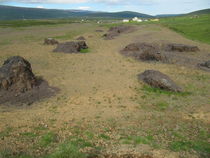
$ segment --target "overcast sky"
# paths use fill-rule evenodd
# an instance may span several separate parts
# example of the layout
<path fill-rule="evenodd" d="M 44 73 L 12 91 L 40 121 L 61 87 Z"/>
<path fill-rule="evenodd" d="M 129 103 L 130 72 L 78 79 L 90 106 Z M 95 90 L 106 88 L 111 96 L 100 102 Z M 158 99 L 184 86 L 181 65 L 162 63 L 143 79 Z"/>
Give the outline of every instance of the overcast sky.
<path fill-rule="evenodd" d="M 109 11 L 113 12 L 118 11 L 135 11 L 139 12 L 153 15 L 160 14 L 172 14 L 187 13 L 192 11 L 210 8 L 210 0 L 0 0 L 0 4 L 7 5 L 15 6 L 28 7 L 40 8 L 61 9 L 80 9 L 98 11 Z"/>

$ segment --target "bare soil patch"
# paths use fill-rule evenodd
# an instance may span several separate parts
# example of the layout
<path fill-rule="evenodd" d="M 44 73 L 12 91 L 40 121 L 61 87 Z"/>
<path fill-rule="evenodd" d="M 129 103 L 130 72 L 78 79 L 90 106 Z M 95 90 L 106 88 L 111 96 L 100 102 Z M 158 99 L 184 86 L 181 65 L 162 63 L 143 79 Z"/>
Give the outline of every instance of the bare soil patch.
<path fill-rule="evenodd" d="M 97 29 L 99 30 L 95 30 L 95 32 L 104 32 L 104 30 L 103 30 Z"/>

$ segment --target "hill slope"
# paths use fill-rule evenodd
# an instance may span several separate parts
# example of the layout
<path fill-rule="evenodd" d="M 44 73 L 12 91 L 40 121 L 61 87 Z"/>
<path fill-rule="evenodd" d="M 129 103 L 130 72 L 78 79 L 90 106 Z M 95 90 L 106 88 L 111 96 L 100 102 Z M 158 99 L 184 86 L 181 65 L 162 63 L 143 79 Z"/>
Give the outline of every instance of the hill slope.
<path fill-rule="evenodd" d="M 123 12 L 117 12 L 113 13 L 105 12 L 97 12 L 78 10 L 68 10 L 48 9 L 30 8 L 16 7 L 6 6 L 0 5 L 0 20 L 10 20 L 29 19 L 41 19 L 60 18 L 67 18 L 71 17 L 73 18 L 84 17 L 88 17 L 92 18 L 96 17 L 105 18 L 127 18 L 136 17 L 134 16 L 145 18 L 152 17 L 152 16 L 135 12 L 131 12 L 127 11 Z"/>
<path fill-rule="evenodd" d="M 205 10 L 201 10 L 189 13 L 190 14 L 210 14 L 210 9 L 203 9 Z"/>

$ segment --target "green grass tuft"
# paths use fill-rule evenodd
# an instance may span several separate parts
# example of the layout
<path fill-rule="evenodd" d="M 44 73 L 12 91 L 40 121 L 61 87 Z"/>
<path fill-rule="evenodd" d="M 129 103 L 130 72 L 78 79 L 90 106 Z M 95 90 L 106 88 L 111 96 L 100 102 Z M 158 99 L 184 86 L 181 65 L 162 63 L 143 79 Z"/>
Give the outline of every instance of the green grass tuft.
<path fill-rule="evenodd" d="M 160 101 L 162 102 L 158 102 L 158 103 L 154 105 L 160 110 L 164 110 L 168 108 L 169 107 L 169 103 L 168 103 L 165 101 Z"/>
<path fill-rule="evenodd" d="M 90 51 L 89 47 L 88 49 L 81 49 L 80 52 L 83 53 L 89 53 Z"/>
<path fill-rule="evenodd" d="M 151 93 L 162 94 L 172 96 L 170 95 L 184 96 L 182 97 L 187 96 L 193 94 L 190 92 L 174 92 L 163 90 L 158 88 L 154 88 L 150 86 L 146 85 L 144 85 L 142 89 L 143 90 L 149 93 Z"/>
<path fill-rule="evenodd" d="M 79 151 L 81 149 L 78 146 L 71 142 L 68 143 L 65 143 L 61 145 L 57 148 L 55 152 L 45 157 L 46 158 L 84 158 L 87 156 Z"/>
<path fill-rule="evenodd" d="M 57 138 L 57 135 L 52 132 L 49 132 L 47 133 L 41 137 L 40 142 L 39 140 L 39 145 L 42 147 L 46 147 L 51 144 L 51 143 L 56 142 Z"/>

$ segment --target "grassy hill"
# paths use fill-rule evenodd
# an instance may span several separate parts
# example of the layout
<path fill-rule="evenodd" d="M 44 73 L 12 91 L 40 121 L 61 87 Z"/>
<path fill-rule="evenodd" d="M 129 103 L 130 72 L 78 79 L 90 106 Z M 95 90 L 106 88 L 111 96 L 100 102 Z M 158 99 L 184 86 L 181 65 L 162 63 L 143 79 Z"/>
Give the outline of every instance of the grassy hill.
<path fill-rule="evenodd" d="M 122 12 L 115 12 L 111 13 L 107 12 L 94 12 L 90 11 L 74 10 L 68 10 L 48 9 L 30 8 L 16 7 L 6 6 L 0 5 L 0 20 L 11 20 L 30 19 L 46 19 L 69 18 L 80 18 L 84 17 L 91 18 L 99 18 L 97 17 L 104 18 L 129 18 L 137 16 L 138 17 L 147 18 L 152 17 L 152 16 L 135 12 L 126 11 Z"/>
<path fill-rule="evenodd" d="M 191 14 L 206 13 L 206 11 L 199 11 L 190 14 L 186 16 L 175 17 L 171 18 L 165 18 L 161 19 L 161 23 L 165 26 L 166 26 L 175 31 L 185 36 L 190 39 L 203 42 L 210 44 L 210 14 L 207 14 L 199 15 L 199 17 L 195 18 Z"/>
<path fill-rule="evenodd" d="M 203 9 L 205 10 L 201 10 L 189 13 L 190 15 L 195 14 L 193 15 L 198 14 L 210 14 L 210 9 Z"/>

